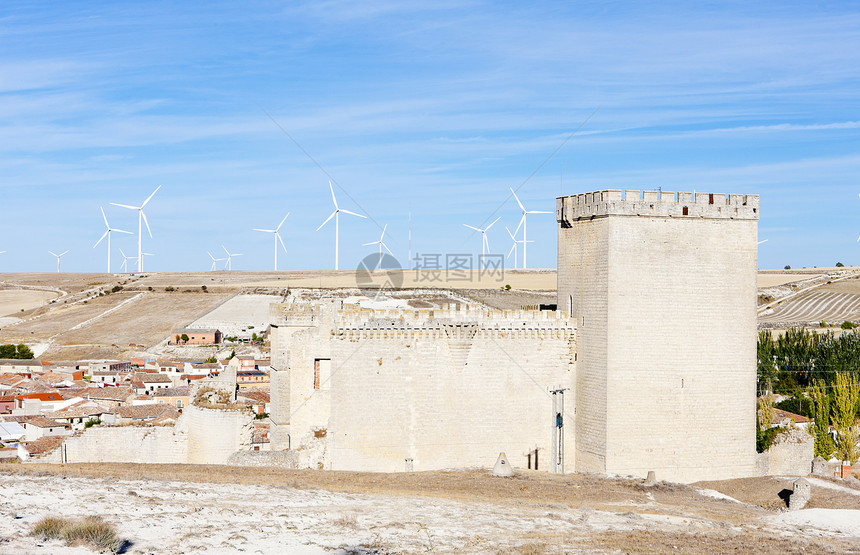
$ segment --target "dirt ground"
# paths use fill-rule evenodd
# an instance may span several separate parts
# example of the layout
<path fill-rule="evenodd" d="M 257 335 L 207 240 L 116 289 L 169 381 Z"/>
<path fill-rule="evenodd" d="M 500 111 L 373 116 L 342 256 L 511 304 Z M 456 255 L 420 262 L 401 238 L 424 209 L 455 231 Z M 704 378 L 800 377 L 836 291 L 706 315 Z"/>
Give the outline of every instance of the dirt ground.
<path fill-rule="evenodd" d="M 101 515 L 119 525 L 119 530 L 131 543 L 128 553 L 221 551 L 271 552 L 272 545 L 298 553 L 513 553 L 538 555 L 556 553 L 860 553 L 860 539 L 824 530 L 787 526 L 771 521 L 781 513 L 753 503 L 724 499 L 699 487 L 717 487 L 769 503 L 772 491 L 783 483 L 754 479 L 687 486 L 662 483 L 648 488 L 638 480 L 578 474 L 562 476 L 524 470 L 512 478 L 496 478 L 486 471 L 431 472 L 388 474 L 213 466 L 104 464 L 64 465 L 21 464 L 0 466 L 0 536 L 23 554 L 33 545 L 23 527 L 52 511 Z M 16 494 L 19 490 L 31 492 L 31 497 Z"/>

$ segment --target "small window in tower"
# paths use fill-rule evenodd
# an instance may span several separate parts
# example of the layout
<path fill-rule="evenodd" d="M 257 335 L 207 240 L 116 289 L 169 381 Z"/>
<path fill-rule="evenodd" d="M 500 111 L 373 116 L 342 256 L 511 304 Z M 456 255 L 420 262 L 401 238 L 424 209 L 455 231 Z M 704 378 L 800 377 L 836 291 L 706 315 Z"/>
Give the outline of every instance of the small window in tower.
<path fill-rule="evenodd" d="M 689 207 L 685 206 L 683 208 L 683 215 L 689 215 L 688 208 Z"/>
<path fill-rule="evenodd" d="M 714 196 L 713 194 L 709 194 L 709 204 L 714 204 Z"/>

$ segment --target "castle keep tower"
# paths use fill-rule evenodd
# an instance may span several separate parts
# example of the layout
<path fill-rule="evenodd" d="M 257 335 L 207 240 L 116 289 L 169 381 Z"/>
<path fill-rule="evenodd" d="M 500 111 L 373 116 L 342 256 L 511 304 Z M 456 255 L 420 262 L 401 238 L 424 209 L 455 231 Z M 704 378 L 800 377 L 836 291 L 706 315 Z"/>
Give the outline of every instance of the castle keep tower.
<path fill-rule="evenodd" d="M 576 428 L 576 469 L 580 471 L 644 476 L 653 469 L 659 479 L 686 482 L 754 475 L 755 456 L 756 294 L 758 196 L 664 192 L 607 190 L 557 198 L 558 244 L 558 308 L 569 312 L 577 323 Z"/>

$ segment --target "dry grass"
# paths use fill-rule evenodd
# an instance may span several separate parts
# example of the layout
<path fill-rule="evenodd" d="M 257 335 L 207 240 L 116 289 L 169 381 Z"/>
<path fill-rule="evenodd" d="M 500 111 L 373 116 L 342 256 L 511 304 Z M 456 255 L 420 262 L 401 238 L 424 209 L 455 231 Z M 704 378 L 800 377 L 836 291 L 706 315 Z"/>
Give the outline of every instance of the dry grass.
<path fill-rule="evenodd" d="M 30 534 L 45 539 L 63 539 L 69 546 L 80 545 L 85 545 L 100 551 L 119 552 L 124 542 L 118 538 L 114 527 L 99 517 L 89 516 L 77 521 L 58 517 L 46 517 L 37 522 Z"/>

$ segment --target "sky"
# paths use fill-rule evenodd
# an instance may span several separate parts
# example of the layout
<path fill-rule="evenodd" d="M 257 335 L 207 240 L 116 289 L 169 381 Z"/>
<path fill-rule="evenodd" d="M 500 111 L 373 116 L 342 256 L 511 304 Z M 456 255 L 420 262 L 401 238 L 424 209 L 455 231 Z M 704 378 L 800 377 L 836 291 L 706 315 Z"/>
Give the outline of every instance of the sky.
<path fill-rule="evenodd" d="M 527 209 L 554 212 L 556 196 L 605 189 L 652 189 L 761 195 L 759 268 L 860 264 L 860 5 L 847 2 L 522 2 L 440 1 L 424 4 L 387 1 L 243 1 L 50 2 L 5 0 L 0 6 L 0 246 L 0 271 L 56 271 L 54 253 L 69 251 L 62 259 L 62 271 L 106 271 L 107 244 L 93 245 L 106 230 L 99 209 L 103 207 L 112 227 L 137 233 L 137 213 L 108 203 L 138 205 L 160 186 L 145 210 L 153 238 L 144 231 L 145 271 L 205 271 L 228 248 L 236 270 L 268 270 L 273 268 L 273 237 L 252 228 L 274 228 L 289 211 L 281 233 L 289 253 L 279 253 L 280 270 L 331 269 L 334 265 L 334 222 L 316 230 L 332 211 L 330 179 L 341 207 L 369 217 L 340 216 L 340 269 L 355 268 L 387 224 L 386 244 L 405 268 L 412 256 L 481 254 L 481 236 L 462 224 L 483 227 L 500 217 L 487 234 L 491 253 L 507 254 L 521 214 L 508 188 L 514 188 Z M 528 267 L 556 267 L 556 224 L 553 214 L 534 214 L 528 219 Z M 112 270 L 137 251 L 137 235 L 113 234 Z"/>

